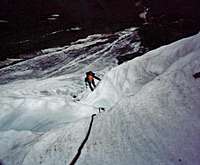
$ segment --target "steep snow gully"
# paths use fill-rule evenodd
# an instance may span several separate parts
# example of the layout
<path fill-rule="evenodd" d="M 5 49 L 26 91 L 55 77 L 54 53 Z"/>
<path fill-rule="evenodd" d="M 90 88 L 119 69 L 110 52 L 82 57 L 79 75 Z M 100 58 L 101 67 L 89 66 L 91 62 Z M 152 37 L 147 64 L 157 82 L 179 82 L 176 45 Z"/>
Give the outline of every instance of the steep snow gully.
<path fill-rule="evenodd" d="M 200 105 L 200 79 L 196 79 L 192 76 L 200 70 L 200 34 L 193 36 L 159 48 L 118 66 L 112 54 L 121 54 L 126 50 L 130 52 L 137 48 L 137 44 L 130 42 L 133 33 L 130 29 L 119 33 L 117 38 L 111 43 L 106 42 L 106 37 L 99 35 L 91 36 L 59 51 L 45 50 L 48 54 L 43 56 L 0 70 L 2 83 L 0 87 L 1 98 L 0 103 L 0 160 L 5 165 L 64 165 L 68 164 L 87 165 L 200 165 L 200 160 L 200 113 L 199 109 Z M 102 79 L 95 91 L 91 92 L 84 89 L 83 79 L 82 75 L 89 70 L 94 70 Z M 51 63 L 39 70 L 42 58 L 47 58 Z M 98 113 L 100 107 L 106 108 L 104 113 Z M 70 59 L 63 55 L 63 51 L 68 52 Z M 50 59 L 55 59 L 59 62 L 54 65 Z M 74 56 L 80 52 L 81 56 Z M 75 94 L 77 98 L 73 98 Z"/>

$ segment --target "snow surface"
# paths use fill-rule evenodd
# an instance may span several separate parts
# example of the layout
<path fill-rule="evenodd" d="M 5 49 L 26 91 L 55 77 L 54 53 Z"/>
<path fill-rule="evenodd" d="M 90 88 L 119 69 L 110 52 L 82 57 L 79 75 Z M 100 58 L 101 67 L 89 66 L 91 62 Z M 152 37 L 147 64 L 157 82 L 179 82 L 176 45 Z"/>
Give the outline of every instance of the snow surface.
<path fill-rule="evenodd" d="M 200 43 L 200 35 L 199 34 L 191 38 L 180 41 L 168 46 L 153 51 L 138 59 L 131 61 L 116 68 L 106 75 L 116 79 L 112 82 L 118 90 L 113 90 L 113 93 L 109 96 L 115 96 L 110 105 L 112 106 L 108 113 L 97 117 L 93 127 L 92 132 L 82 155 L 77 164 L 113 164 L 118 165 L 123 164 L 153 165 L 158 164 L 172 164 L 200 165 L 200 159 L 199 155 L 200 151 L 200 112 L 199 110 L 200 104 L 199 100 L 200 96 L 200 81 L 193 78 L 192 75 L 199 70 L 200 66 Z M 107 100 L 108 95 L 101 95 L 94 102 L 94 104 L 101 102 L 102 98 Z M 121 97 L 117 94 L 118 91 L 121 91 Z M 97 90 L 104 91 L 99 87 Z M 102 81 L 102 88 L 105 86 Z M 125 78 L 119 75 L 125 75 Z"/>
<path fill-rule="evenodd" d="M 99 114 L 95 117 L 90 136 L 76 164 L 85 165 L 114 165 L 128 165 L 132 164 L 141 165 L 200 165 L 200 159 L 199 155 L 200 149 L 200 101 L 200 80 L 192 78 L 194 73 L 199 72 L 200 64 L 200 34 L 176 42 L 152 51 L 142 56 L 118 66 L 115 56 L 137 51 L 140 43 L 133 41 L 135 29 L 128 29 L 112 35 L 93 35 L 62 48 L 46 50 L 44 55 L 0 70 L 0 92 L 1 96 L 0 103 L 0 162 L 6 165 L 62 165 L 69 164 L 74 157 L 88 130 L 91 115 L 98 112 L 98 107 L 104 107 L 107 111 Z M 102 80 L 94 92 L 90 92 L 84 89 L 84 73 L 89 70 L 94 70 Z M 78 97 L 73 98 L 74 94 Z"/>

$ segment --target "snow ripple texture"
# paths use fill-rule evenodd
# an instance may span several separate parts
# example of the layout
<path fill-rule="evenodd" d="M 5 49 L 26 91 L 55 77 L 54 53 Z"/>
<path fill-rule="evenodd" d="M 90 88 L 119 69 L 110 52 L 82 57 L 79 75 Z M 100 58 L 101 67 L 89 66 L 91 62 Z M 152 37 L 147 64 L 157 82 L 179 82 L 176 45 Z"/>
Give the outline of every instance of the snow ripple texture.
<path fill-rule="evenodd" d="M 0 102 L 1 106 L 0 121 L 0 161 L 6 165 L 66 165 L 72 160 L 87 132 L 91 114 L 98 112 L 98 107 L 106 107 L 106 112 L 96 115 L 90 136 L 77 163 L 81 165 L 131 165 L 200 165 L 200 159 L 199 155 L 200 149 L 200 101 L 200 79 L 194 79 L 192 75 L 200 70 L 200 34 L 176 42 L 149 52 L 142 56 L 118 66 L 113 56 L 124 51 L 120 51 L 122 47 L 131 46 L 126 51 L 134 51 L 139 43 L 130 44 L 133 36 L 133 31 L 129 29 L 111 37 L 99 35 L 91 36 L 84 40 L 80 40 L 68 47 L 53 50 L 45 50 L 46 55 L 0 70 L 1 83 L 0 87 L 1 97 Z M 95 70 L 102 80 L 94 92 L 84 91 L 84 84 L 80 80 L 83 73 L 88 70 Z M 78 54 L 76 58 L 68 59 L 64 52 L 71 51 L 81 52 L 82 49 L 83 53 L 82 59 Z M 81 101 L 74 101 L 70 95 L 76 94 Z M 51 63 L 47 65 L 42 59 L 46 57 Z M 84 49 L 89 45 L 89 51 Z M 54 64 L 54 60 L 59 62 Z"/>

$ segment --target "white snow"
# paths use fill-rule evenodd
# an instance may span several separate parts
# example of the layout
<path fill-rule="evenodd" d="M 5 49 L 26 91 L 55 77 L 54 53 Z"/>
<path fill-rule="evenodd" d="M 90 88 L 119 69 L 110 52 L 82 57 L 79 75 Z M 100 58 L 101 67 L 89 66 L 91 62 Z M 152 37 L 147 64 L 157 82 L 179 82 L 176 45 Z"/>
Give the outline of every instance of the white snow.
<path fill-rule="evenodd" d="M 51 17 L 59 17 L 61 15 L 59 14 L 55 13 L 57 14 L 52 14 Z"/>
<path fill-rule="evenodd" d="M 187 164 L 198 165 L 200 161 L 199 153 L 200 149 L 200 145 L 199 141 L 200 137 L 200 112 L 199 110 L 200 104 L 199 100 L 200 96 L 200 81 L 193 78 L 192 75 L 200 69 L 199 43 L 200 35 L 197 36 L 164 48 L 162 49 L 169 52 L 166 56 L 169 62 L 167 68 L 166 62 L 162 66 L 162 61 L 167 59 L 159 57 L 165 52 L 162 52 L 159 56 L 155 56 L 155 52 L 159 50 L 153 51 L 154 59 L 152 55 L 142 57 L 136 60 L 131 61 L 111 71 L 110 74 L 114 75 L 115 72 L 128 67 L 132 72 L 130 65 L 141 60 L 146 64 L 144 70 L 143 75 L 138 74 L 133 76 L 141 80 L 143 76 L 147 77 L 149 81 L 141 87 L 134 82 L 129 81 L 133 86 L 129 91 L 135 87 L 136 88 L 131 95 L 124 95 L 118 99 L 118 103 L 114 105 L 110 111 L 99 117 L 95 121 L 90 138 L 86 145 L 83 153 L 77 164 L 117 164 L 136 164 L 141 165 L 170 164 Z M 182 51 L 182 57 L 178 57 L 177 50 L 173 50 L 176 54 L 169 53 L 172 46 L 183 44 L 187 42 L 190 43 L 194 49 L 188 49 L 187 54 L 184 53 L 184 47 L 180 47 Z M 159 71 L 153 66 L 156 59 L 159 59 Z M 99 102 L 98 98 L 94 103 Z M 158 76 L 151 76 L 156 74 Z"/>
<path fill-rule="evenodd" d="M 73 27 L 69 29 L 72 31 L 78 31 L 82 29 L 79 27 Z"/>
<path fill-rule="evenodd" d="M 131 38 L 134 37 L 134 29 L 128 29 L 113 35 L 94 35 L 76 42 L 66 47 L 61 48 L 57 51 L 49 49 L 44 55 L 0 70 L 0 92 L 1 96 L 0 103 L 0 159 L 4 165 L 67 165 L 73 159 L 88 130 L 91 115 L 98 112 L 98 107 L 104 107 L 106 112 L 99 114 L 95 117 L 90 136 L 76 164 L 85 165 L 114 165 L 128 165 L 132 164 L 141 165 L 179 165 L 200 165 L 200 159 L 199 155 L 200 149 L 200 114 L 199 110 L 200 104 L 200 79 L 194 79 L 192 75 L 200 70 L 200 34 L 176 42 L 152 51 L 142 56 L 116 67 L 115 57 L 119 55 L 134 52 L 140 44 L 131 42 Z M 102 80 L 93 93 L 84 89 L 84 73 L 89 70 L 93 70 Z M 127 47 L 126 52 L 120 50 Z M 72 98 L 74 94 L 78 98 Z"/>

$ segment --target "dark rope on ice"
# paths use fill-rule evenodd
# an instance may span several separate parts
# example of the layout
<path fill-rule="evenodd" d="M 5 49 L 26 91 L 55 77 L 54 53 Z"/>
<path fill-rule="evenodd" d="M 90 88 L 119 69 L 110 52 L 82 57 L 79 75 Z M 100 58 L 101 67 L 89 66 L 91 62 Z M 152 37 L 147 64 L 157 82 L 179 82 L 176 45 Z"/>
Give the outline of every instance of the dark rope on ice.
<path fill-rule="evenodd" d="M 0 161 L 0 165 L 3 165 L 3 163 L 1 159 Z"/>
<path fill-rule="evenodd" d="M 88 131 L 85 138 L 78 149 L 78 152 L 77 153 L 69 164 L 70 165 L 74 165 L 79 158 L 81 154 L 81 152 L 89 137 L 93 123 L 94 118 L 96 115 L 97 114 L 93 114 L 91 117 L 91 121 L 90 122 Z"/>

